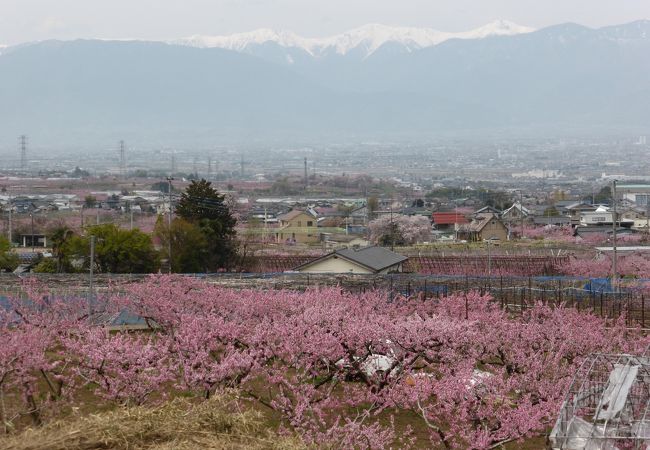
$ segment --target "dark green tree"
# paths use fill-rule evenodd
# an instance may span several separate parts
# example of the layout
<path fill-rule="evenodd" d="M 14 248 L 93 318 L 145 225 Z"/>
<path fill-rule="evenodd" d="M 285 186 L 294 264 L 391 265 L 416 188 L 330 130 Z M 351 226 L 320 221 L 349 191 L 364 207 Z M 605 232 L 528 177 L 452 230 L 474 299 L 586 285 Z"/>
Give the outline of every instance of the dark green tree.
<path fill-rule="evenodd" d="M 95 196 L 91 195 L 87 195 L 84 200 L 84 204 L 85 208 L 95 208 L 97 200 Z"/>
<path fill-rule="evenodd" d="M 18 266 L 20 262 L 18 255 L 11 251 L 11 245 L 7 238 L 0 236 L 0 271 L 11 271 L 15 270 Z"/>
<path fill-rule="evenodd" d="M 159 266 L 158 254 L 155 250 L 150 236 L 138 230 L 124 230 L 111 223 L 88 228 L 86 236 L 74 236 L 67 241 L 64 252 L 72 257 L 84 257 L 84 266 L 88 267 L 89 261 L 91 236 L 95 236 L 95 267 L 98 272 L 107 273 L 151 273 L 156 271 Z"/>
<path fill-rule="evenodd" d="M 368 220 L 373 220 L 375 217 L 375 212 L 379 210 L 379 201 L 377 197 L 373 196 L 372 196 L 367 199 L 367 216 Z"/>
<path fill-rule="evenodd" d="M 33 272 L 38 273 L 56 273 L 60 272 L 57 265 L 57 261 L 53 258 L 44 258 L 33 268 Z"/>
<path fill-rule="evenodd" d="M 217 192 L 208 181 L 202 179 L 198 181 L 193 181 L 182 194 L 176 209 L 176 214 L 184 220 L 199 227 L 205 238 L 208 246 L 208 251 L 203 257 L 200 265 L 206 268 L 206 271 L 215 271 L 223 268 L 227 269 L 236 263 L 237 247 L 235 227 L 236 221 L 225 202 L 225 197 Z"/>
<path fill-rule="evenodd" d="M 610 186 L 604 186 L 595 196 L 591 197 L 589 196 L 585 198 L 585 200 L 591 202 L 593 198 L 594 204 L 599 204 L 603 203 L 607 204 L 611 203 L 612 197 L 612 192 Z"/>
<path fill-rule="evenodd" d="M 169 194 L 169 183 L 166 181 L 161 181 L 154 183 L 151 187 L 152 190 L 159 191 L 164 193 Z M 176 191 L 172 185 L 172 192 Z"/>
<path fill-rule="evenodd" d="M 62 224 L 52 229 L 49 234 L 49 238 L 52 248 L 53 259 L 56 264 L 56 268 L 55 272 L 68 272 L 72 271 L 69 256 L 66 251 L 68 242 L 74 235 L 74 231 L 65 224 Z"/>
<path fill-rule="evenodd" d="M 553 206 L 550 206 L 544 210 L 543 215 L 547 217 L 554 216 L 559 216 L 560 214 L 558 210 Z"/>
<path fill-rule="evenodd" d="M 171 271 L 175 273 L 194 273 L 207 272 L 209 268 L 205 267 L 209 260 L 209 253 L 208 242 L 202 230 L 199 226 L 180 218 L 177 218 L 172 221 L 171 234 L 166 220 L 159 219 L 155 227 L 155 234 L 161 244 L 161 259 L 168 259 L 169 243 L 171 238 Z"/>

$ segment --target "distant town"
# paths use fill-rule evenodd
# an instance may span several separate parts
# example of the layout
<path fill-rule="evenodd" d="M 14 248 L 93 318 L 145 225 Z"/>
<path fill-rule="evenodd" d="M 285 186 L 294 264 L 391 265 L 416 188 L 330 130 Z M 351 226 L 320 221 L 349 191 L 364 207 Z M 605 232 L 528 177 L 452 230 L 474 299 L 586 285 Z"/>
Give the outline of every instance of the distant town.
<path fill-rule="evenodd" d="M 451 252 L 469 242 L 490 242 L 498 246 L 508 242 L 529 240 L 549 229 L 568 230 L 566 242 L 595 242 L 592 236 L 600 236 L 602 246 L 607 246 L 616 227 L 619 237 L 648 235 L 650 182 L 646 159 L 641 156 L 650 149 L 645 136 L 609 141 L 591 142 L 567 141 L 491 143 L 451 142 L 428 146 L 369 143 L 347 146 L 266 149 L 261 151 L 226 149 L 207 157 L 201 151 L 137 151 L 121 140 L 101 158 L 87 155 L 63 155 L 50 159 L 36 156 L 48 153 L 31 151 L 28 136 L 20 136 L 16 161 L 6 160 L 1 175 L 2 232 L 20 258 L 20 268 L 4 268 L 23 271 L 36 270 L 38 262 L 53 256 L 51 233 L 62 224 L 80 233 L 92 226 L 111 224 L 127 230 L 137 229 L 154 237 L 154 245 L 163 253 L 160 268 L 165 269 L 165 254 L 154 232 L 156 222 L 170 217 L 183 190 L 194 180 L 206 179 L 220 193 L 236 218 L 237 243 L 250 254 L 287 253 L 306 257 L 338 249 L 374 245 L 404 248 L 406 254 L 449 244 Z M 292 261 L 283 266 L 235 262 L 226 269 L 259 272 L 293 270 Z M 382 219 L 384 228 L 400 223 L 420 228 L 407 236 L 381 230 Z M 612 185 L 616 183 L 617 226 L 613 228 Z M 615 157 L 620 151 L 629 156 L 620 160 Z M 409 224 L 407 218 L 427 219 Z"/>

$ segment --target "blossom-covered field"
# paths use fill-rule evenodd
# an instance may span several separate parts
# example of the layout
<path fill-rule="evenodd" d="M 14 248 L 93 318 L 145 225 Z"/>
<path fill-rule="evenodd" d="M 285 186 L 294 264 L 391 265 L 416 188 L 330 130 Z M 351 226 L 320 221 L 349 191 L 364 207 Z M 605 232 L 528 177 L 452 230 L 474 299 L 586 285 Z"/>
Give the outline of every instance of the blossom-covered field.
<path fill-rule="evenodd" d="M 569 308 L 538 305 L 526 309 L 521 316 L 511 317 L 489 298 L 472 292 L 435 299 L 391 297 L 380 291 L 352 294 L 333 288 L 296 292 L 227 289 L 189 278 L 157 276 L 98 297 L 90 309 L 84 298 L 54 299 L 42 286 L 25 285 L 26 300 L 8 299 L 1 315 L 0 384 L 2 423 L 9 434 L 29 423 L 35 426 L 68 415 L 72 409 L 95 404 L 103 408 L 156 404 L 174 396 L 194 397 L 196 401 L 235 391 L 240 407 L 262 409 L 277 419 L 279 432 L 298 437 L 307 444 L 363 448 L 409 447 L 488 448 L 498 443 L 545 434 L 551 425 L 576 367 L 592 352 L 642 352 L 650 341 L 641 331 L 626 329 L 624 319 L 606 323 L 603 319 Z M 107 330 L 102 321 L 126 310 L 143 318 L 153 331 Z"/>

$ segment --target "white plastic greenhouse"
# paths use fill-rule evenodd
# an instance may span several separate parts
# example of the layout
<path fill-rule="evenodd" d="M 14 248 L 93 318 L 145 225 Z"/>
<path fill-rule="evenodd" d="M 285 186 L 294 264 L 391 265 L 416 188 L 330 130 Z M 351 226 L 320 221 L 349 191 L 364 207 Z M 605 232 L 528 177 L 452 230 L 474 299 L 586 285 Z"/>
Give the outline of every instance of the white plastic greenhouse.
<path fill-rule="evenodd" d="M 650 448 L 650 358 L 646 355 L 642 356 L 597 354 L 589 357 L 576 373 L 561 408 L 559 416 L 550 436 L 552 448 L 560 450 L 605 450 L 644 449 Z"/>

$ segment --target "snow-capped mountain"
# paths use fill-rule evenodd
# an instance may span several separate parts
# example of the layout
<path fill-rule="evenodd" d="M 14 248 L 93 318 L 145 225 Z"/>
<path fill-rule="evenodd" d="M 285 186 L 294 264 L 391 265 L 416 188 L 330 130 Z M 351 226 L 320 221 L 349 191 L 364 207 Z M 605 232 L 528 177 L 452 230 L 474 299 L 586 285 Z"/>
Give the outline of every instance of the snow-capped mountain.
<path fill-rule="evenodd" d="M 371 25 L 330 38 L 306 39 L 292 33 L 258 32 L 227 37 L 200 38 L 177 45 L 161 42 L 130 40 L 100 40 L 48 41 L 12 46 L 0 51 L 0 124 L 16 135 L 28 130 L 42 141 L 70 136 L 68 143 L 77 145 L 82 135 L 98 143 L 114 140 L 115 136 L 140 135 L 183 145 L 214 145 L 214 138 L 241 142 L 243 136 L 308 139 L 335 136 L 411 139 L 443 133 L 541 133 L 552 131 L 610 136 L 620 133 L 648 134 L 650 123 L 650 20 L 596 29 L 573 24 L 561 24 L 531 32 L 502 21 L 464 34 Z M 495 39 L 482 37 L 509 34 Z"/>
<path fill-rule="evenodd" d="M 535 29 L 500 20 L 471 31 L 455 33 L 440 31 L 428 28 L 395 27 L 378 24 L 369 24 L 338 35 L 322 38 L 306 38 L 289 31 L 276 31 L 269 29 L 261 29 L 245 33 L 234 34 L 226 36 L 207 36 L 195 35 L 187 38 L 171 41 L 170 43 L 201 48 L 220 48 L 242 52 L 253 53 L 256 47 L 271 43 L 287 49 L 300 49 L 315 57 L 333 53 L 344 55 L 360 49 L 365 57 L 371 55 L 384 45 L 390 43 L 401 45 L 408 52 L 437 45 L 450 39 L 479 39 L 491 36 L 509 36 L 531 32 Z"/>

